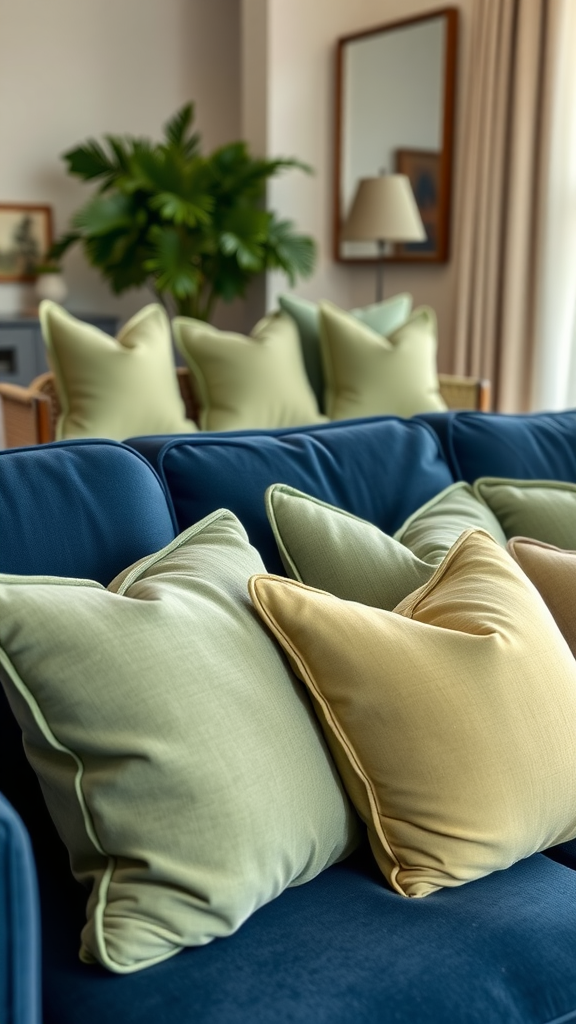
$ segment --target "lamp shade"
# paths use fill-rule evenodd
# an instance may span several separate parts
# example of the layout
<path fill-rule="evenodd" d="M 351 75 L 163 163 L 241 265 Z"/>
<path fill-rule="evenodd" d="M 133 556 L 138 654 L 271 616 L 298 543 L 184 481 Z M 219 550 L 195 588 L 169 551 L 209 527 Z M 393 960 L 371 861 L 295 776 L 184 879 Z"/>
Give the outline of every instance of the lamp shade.
<path fill-rule="evenodd" d="M 360 178 L 352 205 L 344 226 L 342 236 L 343 240 L 413 241 L 424 241 L 427 237 L 413 193 L 408 176 L 403 174 L 391 174 L 370 178 Z"/>

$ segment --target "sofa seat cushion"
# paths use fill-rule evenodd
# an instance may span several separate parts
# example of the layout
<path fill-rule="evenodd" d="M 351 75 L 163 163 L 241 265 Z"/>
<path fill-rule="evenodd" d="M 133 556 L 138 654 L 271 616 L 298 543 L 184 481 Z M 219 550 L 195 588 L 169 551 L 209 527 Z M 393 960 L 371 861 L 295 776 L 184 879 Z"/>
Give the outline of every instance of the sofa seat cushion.
<path fill-rule="evenodd" d="M 253 544 L 258 548 L 269 571 L 283 574 L 283 567 L 266 513 L 264 497 L 266 489 L 274 483 L 287 484 L 366 520 L 390 534 L 400 527 L 408 515 L 454 481 L 435 434 L 427 425 L 417 421 L 390 417 L 322 425 L 302 430 L 239 433 L 227 435 L 200 434 L 189 438 L 135 438 L 128 442 L 150 460 L 159 473 L 171 497 L 180 530 L 219 507 L 229 507 L 244 525 Z"/>
<path fill-rule="evenodd" d="M 235 931 L 254 910 L 290 885 L 304 883 L 349 851 L 357 839 L 357 823 L 302 689 L 251 608 L 247 593 L 247 578 L 264 567 L 237 519 L 228 510 L 218 510 L 164 547 L 124 570 L 106 589 L 91 580 L 0 575 L 0 678 L 24 735 L 26 752 L 41 781 L 48 807 L 70 854 L 72 870 L 88 889 L 87 922 L 82 932 L 81 956 L 121 973 L 142 969 L 174 955 L 183 947 L 204 944 Z"/>
<path fill-rule="evenodd" d="M 385 886 L 370 856 L 360 852 L 301 887 L 288 889 L 274 901 L 257 911 L 234 936 L 184 953 L 140 974 L 116 976 L 78 962 L 76 937 L 82 906 L 72 919 L 48 884 L 43 890 L 45 979 L 44 1024 L 101 1024 L 105 1021 L 133 1024 L 417 1024 L 551 1024 L 576 1020 L 576 873 L 540 854 L 464 887 L 434 893 L 426 900 L 404 900 Z"/>
<path fill-rule="evenodd" d="M 438 435 L 455 479 L 473 483 L 477 478 L 486 476 L 522 479 L 562 480 L 576 483 L 576 409 L 561 412 L 528 414 L 491 414 L 472 412 L 455 412 L 443 414 L 429 414 L 419 417 L 430 425 Z"/>

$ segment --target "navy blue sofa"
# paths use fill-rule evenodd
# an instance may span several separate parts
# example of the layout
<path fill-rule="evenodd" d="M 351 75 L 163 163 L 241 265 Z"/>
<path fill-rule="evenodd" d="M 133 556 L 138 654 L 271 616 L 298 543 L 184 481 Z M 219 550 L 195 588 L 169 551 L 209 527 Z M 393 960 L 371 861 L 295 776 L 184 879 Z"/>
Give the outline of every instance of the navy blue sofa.
<path fill-rule="evenodd" d="M 24 756 L 19 730 L 0 692 L 0 1006 L 0 1024 L 252 1024 L 550 1024 L 576 1021 L 576 842 L 569 843 L 462 887 L 442 890 L 423 900 L 404 900 L 387 887 L 366 846 L 304 886 L 290 889 L 254 914 L 235 935 L 180 955 L 139 973 L 120 976 L 80 963 L 77 952 L 86 896 L 69 871 L 67 855 L 50 821 L 35 777 Z M 230 507 L 241 519 L 270 571 L 283 572 L 264 513 L 263 490 L 280 480 L 344 508 L 392 533 L 414 509 L 455 480 L 487 475 L 576 481 L 576 412 L 511 417 L 471 413 L 438 414 L 406 420 L 391 418 L 329 424 L 304 430 L 133 439 L 125 445 L 100 440 L 74 441 L 0 452 L 0 571 L 92 578 L 106 584 L 126 565 L 168 543 L 179 531 L 218 507 Z"/>

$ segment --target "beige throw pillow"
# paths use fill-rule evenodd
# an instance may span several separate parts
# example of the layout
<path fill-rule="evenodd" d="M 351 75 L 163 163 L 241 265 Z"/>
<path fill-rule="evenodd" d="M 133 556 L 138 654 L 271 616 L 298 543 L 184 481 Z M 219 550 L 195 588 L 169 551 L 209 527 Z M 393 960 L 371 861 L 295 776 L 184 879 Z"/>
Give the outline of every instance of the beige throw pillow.
<path fill-rule="evenodd" d="M 249 581 L 255 607 L 308 687 L 347 790 L 368 828 L 370 842 L 381 870 L 396 891 L 406 896 L 424 896 L 441 887 L 457 886 L 576 836 L 576 663 L 542 599 L 510 556 L 484 531 L 468 531 L 456 543 L 428 583 L 407 598 L 392 612 L 340 600 L 329 594 L 280 577 L 258 576 Z"/>
<path fill-rule="evenodd" d="M 551 612 L 574 657 L 576 657 L 576 551 L 566 550 L 525 537 L 514 537 L 508 543 L 508 550 L 540 593 Z"/>

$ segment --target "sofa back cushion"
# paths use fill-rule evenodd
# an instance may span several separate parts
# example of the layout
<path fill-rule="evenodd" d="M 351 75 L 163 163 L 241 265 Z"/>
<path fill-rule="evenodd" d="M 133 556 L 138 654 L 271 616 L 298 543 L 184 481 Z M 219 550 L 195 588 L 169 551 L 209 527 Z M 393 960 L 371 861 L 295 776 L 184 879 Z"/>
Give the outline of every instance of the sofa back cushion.
<path fill-rule="evenodd" d="M 477 478 L 486 476 L 522 479 L 544 479 L 576 482 L 576 409 L 567 411 L 530 414 L 490 414 L 471 412 L 436 414 L 424 414 L 418 418 L 429 424 L 438 435 L 455 479 L 473 483 Z"/>
<path fill-rule="evenodd" d="M 388 417 L 282 431 L 234 433 L 225 435 L 205 434 L 174 438 L 134 438 L 129 443 L 151 460 L 170 493 L 178 526 L 181 531 L 219 506 L 231 509 L 242 522 L 252 543 L 258 548 L 269 572 L 285 573 L 265 510 L 265 491 L 271 484 L 284 483 L 371 522 L 389 534 L 398 529 L 410 513 L 454 481 L 435 435 L 423 422 Z"/>

